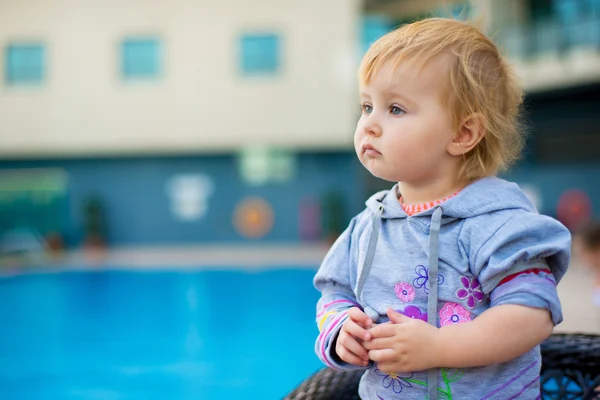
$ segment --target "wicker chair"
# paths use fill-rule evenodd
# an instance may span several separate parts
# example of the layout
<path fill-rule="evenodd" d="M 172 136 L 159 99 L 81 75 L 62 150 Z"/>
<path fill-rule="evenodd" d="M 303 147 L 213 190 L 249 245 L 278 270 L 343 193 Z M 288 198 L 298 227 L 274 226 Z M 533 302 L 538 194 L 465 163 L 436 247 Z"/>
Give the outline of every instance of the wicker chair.
<path fill-rule="evenodd" d="M 583 400 L 600 399 L 600 336 L 583 334 L 554 334 L 541 345 L 542 358 L 542 371 L 541 382 L 543 399 L 579 399 Z M 363 371 L 341 372 L 325 368 L 308 378 L 287 396 L 284 400 L 361 400 L 358 396 L 358 384 Z"/>

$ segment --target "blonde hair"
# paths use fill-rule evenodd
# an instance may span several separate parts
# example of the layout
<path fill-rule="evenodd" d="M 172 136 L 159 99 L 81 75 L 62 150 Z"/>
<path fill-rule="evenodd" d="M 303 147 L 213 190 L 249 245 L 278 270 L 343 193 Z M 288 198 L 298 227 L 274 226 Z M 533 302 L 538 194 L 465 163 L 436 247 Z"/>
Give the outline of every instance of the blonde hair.
<path fill-rule="evenodd" d="M 443 104 L 449 109 L 456 129 L 470 116 L 478 114 L 483 118 L 485 132 L 480 142 L 464 156 L 464 161 L 459 174 L 459 180 L 470 181 L 494 174 L 509 167 L 519 156 L 522 150 L 524 141 L 524 131 L 520 122 L 520 115 L 523 93 L 516 81 L 513 71 L 501 55 L 494 43 L 476 28 L 464 22 L 451 19 L 431 18 L 405 25 L 385 35 L 373 44 L 363 58 L 359 71 L 359 79 L 366 85 L 385 62 L 394 61 L 396 67 L 401 61 L 409 58 L 418 61 L 420 68 L 431 59 L 442 54 L 448 54 L 450 59 L 443 90 Z"/>

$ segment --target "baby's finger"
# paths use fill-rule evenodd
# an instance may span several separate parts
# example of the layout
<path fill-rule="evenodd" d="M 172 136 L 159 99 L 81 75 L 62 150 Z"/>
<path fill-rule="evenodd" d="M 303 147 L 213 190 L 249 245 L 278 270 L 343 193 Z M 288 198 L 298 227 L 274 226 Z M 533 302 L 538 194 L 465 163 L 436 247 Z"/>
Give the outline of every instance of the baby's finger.
<path fill-rule="evenodd" d="M 351 352 L 346 348 L 343 346 L 339 346 L 337 350 L 336 350 L 339 357 L 344 361 L 351 364 L 359 366 L 367 366 L 368 362 L 362 359 Z"/>
<path fill-rule="evenodd" d="M 389 338 L 389 337 L 385 338 L 373 338 L 372 340 L 363 342 L 362 344 L 363 348 L 368 351 L 371 350 L 377 350 L 389 348 L 393 348 L 395 341 L 393 337 Z"/>
<path fill-rule="evenodd" d="M 371 321 L 370 317 L 363 312 L 363 311 L 356 307 L 354 307 L 348 310 L 348 317 L 357 323 L 364 327 L 370 327 Z"/>
<path fill-rule="evenodd" d="M 342 329 L 358 339 L 367 341 L 371 339 L 372 336 L 370 332 L 365 329 L 357 323 L 350 319 L 345 321 Z"/>
<path fill-rule="evenodd" d="M 398 324 L 384 323 L 376 326 L 370 329 L 369 330 L 370 336 L 376 338 L 387 337 L 391 337 L 396 335 L 397 329 L 400 329 Z"/>
<path fill-rule="evenodd" d="M 338 344 L 344 347 L 352 353 L 362 359 L 362 361 L 367 361 L 369 360 L 367 351 L 356 339 L 345 332 L 340 332 L 338 339 Z"/>
<path fill-rule="evenodd" d="M 370 350 L 368 353 L 370 359 L 376 362 L 392 362 L 398 358 L 398 357 L 394 350 L 392 349 L 381 349 L 377 350 Z"/>

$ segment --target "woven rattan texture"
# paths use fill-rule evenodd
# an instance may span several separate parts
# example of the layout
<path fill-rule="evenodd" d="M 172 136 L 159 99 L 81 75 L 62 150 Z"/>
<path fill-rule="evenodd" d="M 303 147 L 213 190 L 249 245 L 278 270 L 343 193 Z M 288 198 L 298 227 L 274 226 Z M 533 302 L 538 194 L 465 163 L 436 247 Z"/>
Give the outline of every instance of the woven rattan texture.
<path fill-rule="evenodd" d="M 600 336 L 583 334 L 554 334 L 541 345 L 542 356 L 542 374 L 541 381 L 544 399 L 581 399 L 585 400 L 600 399 Z"/>
<path fill-rule="evenodd" d="M 542 375 L 541 379 L 543 399 L 557 399 L 600 400 L 600 336 L 581 334 L 554 334 L 542 344 Z M 363 371 L 341 372 L 326 368 L 310 376 L 288 395 L 284 400 L 360 400 L 358 396 L 358 384 Z"/>

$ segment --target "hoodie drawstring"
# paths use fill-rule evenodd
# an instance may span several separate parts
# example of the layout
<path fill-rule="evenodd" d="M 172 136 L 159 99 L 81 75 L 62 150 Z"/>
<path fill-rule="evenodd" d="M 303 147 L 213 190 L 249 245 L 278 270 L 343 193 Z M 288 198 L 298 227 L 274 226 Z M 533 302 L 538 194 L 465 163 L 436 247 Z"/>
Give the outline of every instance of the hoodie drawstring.
<path fill-rule="evenodd" d="M 429 291 L 427 309 L 428 323 L 437 327 L 438 278 L 439 260 L 439 233 L 443 211 L 441 206 L 437 206 L 432 216 L 431 220 L 429 236 L 428 275 Z M 370 234 L 366 253 L 362 268 L 356 286 L 357 299 L 373 322 L 377 322 L 380 316 L 378 312 L 369 306 L 365 305 L 363 298 L 363 289 L 367 278 L 370 272 L 375 255 L 375 250 L 377 245 L 384 206 L 380 204 L 377 213 L 374 213 L 371 219 L 371 223 L 372 229 Z M 438 373 L 437 367 L 427 371 L 428 397 L 431 400 L 437 399 Z"/>
<path fill-rule="evenodd" d="M 356 287 L 357 298 L 360 304 L 364 304 L 362 293 L 365 282 L 369 274 L 375 254 L 375 250 L 377 245 L 378 240 L 382 213 L 383 215 L 384 208 L 383 204 L 379 204 L 378 213 L 374 213 L 371 219 L 372 230 L 370 234 L 365 258 Z M 364 312 L 370 317 L 373 322 L 377 322 L 379 318 L 379 312 L 368 306 L 364 306 Z"/>
<path fill-rule="evenodd" d="M 429 291 L 427 309 L 427 315 L 428 323 L 437 328 L 437 314 L 438 292 L 439 246 L 439 233 L 441 225 L 441 219 L 443 211 L 441 206 L 437 206 L 431 218 L 429 237 L 428 274 Z M 428 398 L 431 400 L 437 399 L 438 373 L 437 367 L 428 370 L 427 374 L 428 392 Z"/>

